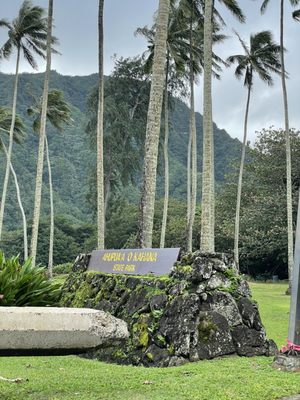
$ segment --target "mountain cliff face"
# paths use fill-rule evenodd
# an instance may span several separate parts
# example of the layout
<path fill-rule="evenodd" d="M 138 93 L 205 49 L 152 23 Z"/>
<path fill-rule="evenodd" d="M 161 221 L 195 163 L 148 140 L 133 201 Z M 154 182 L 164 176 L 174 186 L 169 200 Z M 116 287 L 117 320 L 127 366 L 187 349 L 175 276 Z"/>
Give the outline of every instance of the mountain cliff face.
<path fill-rule="evenodd" d="M 95 152 L 91 149 L 85 129 L 87 121 L 85 109 L 88 97 L 97 83 L 97 75 L 81 76 L 63 76 L 52 70 L 50 82 L 50 88 L 55 88 L 63 91 L 66 99 L 72 106 L 73 125 L 65 129 L 63 133 L 58 132 L 49 126 L 47 132 L 53 171 L 54 197 L 56 214 L 62 214 L 73 223 L 91 220 L 92 211 L 86 199 L 92 167 L 95 157 Z M 34 193 L 38 138 L 32 131 L 31 120 L 26 114 L 26 109 L 33 103 L 33 98 L 41 95 L 43 84 L 43 73 L 33 74 L 24 73 L 20 75 L 19 90 L 17 112 L 22 116 L 26 126 L 27 136 L 21 145 L 14 144 L 13 155 L 13 164 L 18 176 L 26 214 L 31 217 L 33 209 L 33 197 Z M 189 109 L 182 101 L 175 99 L 171 122 L 172 126 L 170 140 L 170 195 L 175 198 L 184 200 L 186 195 L 186 166 L 189 123 Z M 220 130 L 214 124 L 215 138 L 215 168 L 217 185 L 221 184 L 225 174 L 229 169 L 230 162 L 239 156 L 240 142 L 230 137 L 224 130 Z M 17 228 L 21 223 L 13 181 L 11 180 L 9 186 L 9 196 L 7 206 L 7 211 L 4 222 L 6 229 Z M 11 106 L 12 99 L 14 76 L 0 73 L 0 106 Z M 202 161 L 202 116 L 197 112 L 198 155 L 199 177 L 201 177 Z M 42 214 L 47 215 L 49 210 L 48 201 L 49 193 L 47 179 L 47 172 L 45 167 Z M 5 165 L 5 157 L 1 153 L 0 170 L 0 185 L 2 185 Z M 160 198 L 163 194 L 163 180 L 159 177 L 157 193 Z M 130 200 L 138 200 L 138 188 Z M 201 190 L 201 180 L 199 180 L 199 195 Z"/>

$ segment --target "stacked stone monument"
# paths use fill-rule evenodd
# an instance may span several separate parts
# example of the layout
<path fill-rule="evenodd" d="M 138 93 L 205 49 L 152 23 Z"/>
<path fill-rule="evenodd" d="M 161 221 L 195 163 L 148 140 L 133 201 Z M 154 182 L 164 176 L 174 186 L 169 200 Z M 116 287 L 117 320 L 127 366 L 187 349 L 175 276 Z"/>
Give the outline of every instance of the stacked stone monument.
<path fill-rule="evenodd" d="M 83 256 L 77 260 L 63 290 L 62 305 L 69 307 L 88 307 L 106 311 L 127 322 L 131 336 L 118 347 L 110 347 L 89 353 L 88 356 L 111 362 L 149 366 L 172 366 L 194 361 L 235 354 L 242 356 L 274 355 L 276 348 L 274 341 L 266 339 L 266 333 L 261 321 L 257 305 L 251 298 L 251 293 L 248 285 L 237 272 L 232 258 L 223 254 L 209 254 L 196 252 L 181 256 L 180 261 L 176 263 L 171 273 L 167 276 L 135 276 L 87 271 L 89 256 Z"/>

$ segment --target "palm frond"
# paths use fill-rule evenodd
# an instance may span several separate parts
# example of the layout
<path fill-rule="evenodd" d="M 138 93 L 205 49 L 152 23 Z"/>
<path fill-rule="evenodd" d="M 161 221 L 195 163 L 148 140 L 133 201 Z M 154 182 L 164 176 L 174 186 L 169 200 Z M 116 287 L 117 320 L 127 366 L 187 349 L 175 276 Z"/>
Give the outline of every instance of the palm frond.
<path fill-rule="evenodd" d="M 260 10 L 262 14 L 265 12 L 267 7 L 269 3 L 269 0 L 263 0 Z"/>
<path fill-rule="evenodd" d="M 57 130 L 62 131 L 63 125 L 71 125 L 73 121 L 71 117 L 71 110 L 69 105 L 64 99 L 63 92 L 57 89 L 53 89 L 49 91 L 48 95 L 47 118 L 49 121 Z M 42 98 L 38 99 L 40 100 L 35 101 L 35 104 L 27 109 L 27 115 L 34 117 L 33 126 L 34 133 L 38 133 L 40 129 L 40 123 L 42 104 Z"/>
<path fill-rule="evenodd" d="M 236 0 L 220 0 L 232 14 L 235 17 L 241 22 L 244 23 L 246 19 L 244 14 L 243 13 Z"/>
<path fill-rule="evenodd" d="M 12 113 L 10 109 L 4 107 L 0 107 L 0 133 L 2 132 L 6 134 L 7 135 L 9 135 L 10 131 L 12 115 Z M 25 136 L 25 127 L 23 122 L 20 116 L 16 114 L 14 129 L 13 138 L 16 143 L 21 143 Z"/>
<path fill-rule="evenodd" d="M 298 21 L 300 21 L 300 9 L 296 10 L 295 10 L 292 15 L 293 15 L 293 18 Z"/>
<path fill-rule="evenodd" d="M 5 19 L 0 19 L 0 27 L 5 27 L 9 29 L 9 31 L 12 27 L 10 23 Z"/>
<path fill-rule="evenodd" d="M 11 39 L 8 39 L 4 44 L 0 50 L 0 58 L 3 58 L 8 59 L 10 56 L 13 50 L 13 43 Z"/>
<path fill-rule="evenodd" d="M 36 62 L 33 56 L 27 47 L 22 44 L 21 47 L 22 50 L 25 58 L 30 65 L 33 69 L 37 69 L 38 67 Z"/>

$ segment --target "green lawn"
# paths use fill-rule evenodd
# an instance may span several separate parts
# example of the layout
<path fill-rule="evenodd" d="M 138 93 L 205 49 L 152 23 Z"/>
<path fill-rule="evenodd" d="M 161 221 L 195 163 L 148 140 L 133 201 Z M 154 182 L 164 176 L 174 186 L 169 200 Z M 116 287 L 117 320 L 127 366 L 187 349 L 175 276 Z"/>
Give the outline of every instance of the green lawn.
<path fill-rule="evenodd" d="M 35 400 L 73 399 L 100 400 L 174 400 L 178 399 L 225 400 L 239 399 L 260 400 L 274 400 L 289 395 L 300 393 L 300 380 L 299 374 L 286 373 L 271 369 L 272 358 L 261 357 L 251 358 L 230 357 L 216 360 L 193 363 L 179 367 L 165 369 L 129 367 L 105 364 L 100 362 L 81 359 L 73 357 L 40 357 L 0 358 L 0 375 L 10 378 L 20 377 L 29 380 L 18 384 L 0 382 L 0 400 L 24 399 Z M 269 336 L 274 338 L 279 345 L 284 344 L 287 333 L 289 298 L 284 293 L 287 285 L 277 284 L 251 284 L 255 299 L 259 302 L 261 314 Z"/>
<path fill-rule="evenodd" d="M 266 329 L 268 337 L 273 339 L 279 347 L 286 344 L 288 328 L 289 311 L 290 301 L 290 296 L 284 294 L 289 284 L 277 284 L 255 283 L 251 283 L 251 287 L 254 299 L 258 302 L 261 317 Z"/>

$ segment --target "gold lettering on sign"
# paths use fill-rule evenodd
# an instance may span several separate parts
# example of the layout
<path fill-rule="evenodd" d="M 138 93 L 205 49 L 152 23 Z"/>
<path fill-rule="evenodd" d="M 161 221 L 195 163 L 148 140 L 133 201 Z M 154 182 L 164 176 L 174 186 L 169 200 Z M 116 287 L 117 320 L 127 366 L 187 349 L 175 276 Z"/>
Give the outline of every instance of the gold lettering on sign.
<path fill-rule="evenodd" d="M 125 253 L 117 252 L 107 252 L 103 254 L 102 259 L 104 261 L 110 261 L 114 262 L 121 261 L 125 261 Z"/>
<path fill-rule="evenodd" d="M 157 252 L 150 252 L 152 251 L 145 252 L 142 251 L 138 252 L 129 252 L 127 255 L 127 261 L 142 262 L 157 262 Z"/>
<path fill-rule="evenodd" d="M 136 265 L 132 264 L 114 264 L 113 269 L 113 271 L 120 272 L 126 271 L 129 272 L 135 272 L 136 270 Z"/>

